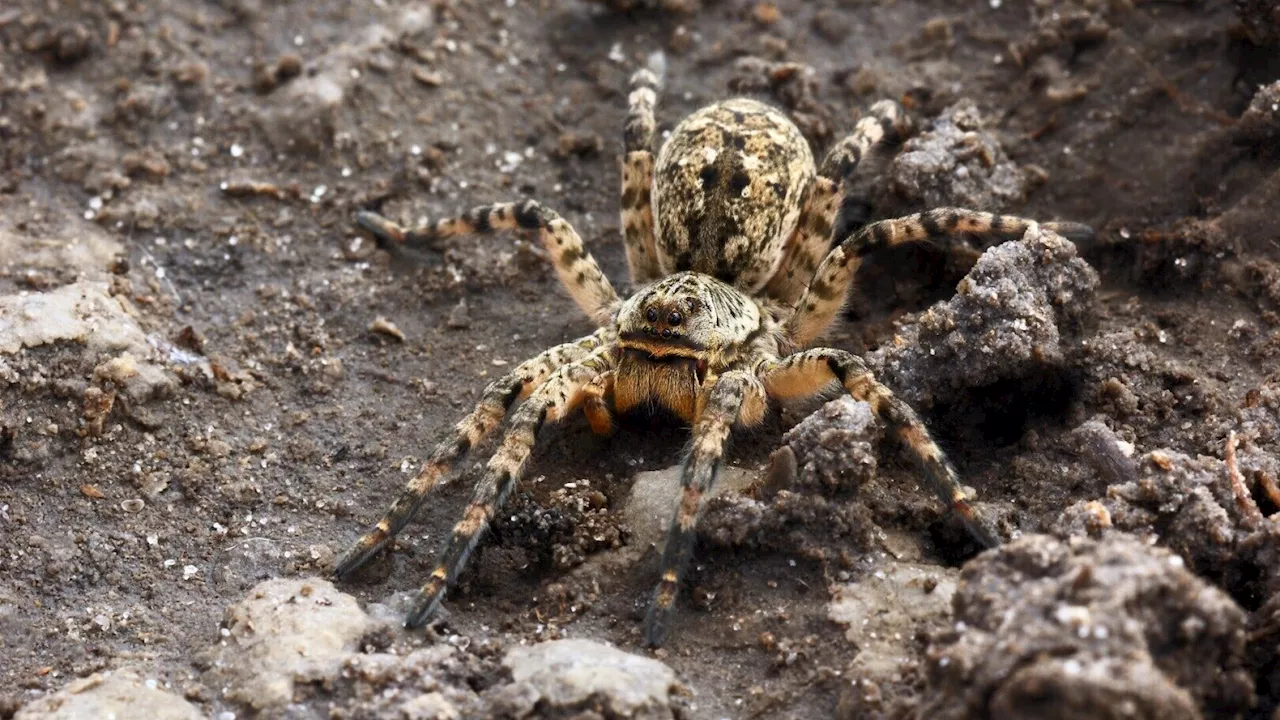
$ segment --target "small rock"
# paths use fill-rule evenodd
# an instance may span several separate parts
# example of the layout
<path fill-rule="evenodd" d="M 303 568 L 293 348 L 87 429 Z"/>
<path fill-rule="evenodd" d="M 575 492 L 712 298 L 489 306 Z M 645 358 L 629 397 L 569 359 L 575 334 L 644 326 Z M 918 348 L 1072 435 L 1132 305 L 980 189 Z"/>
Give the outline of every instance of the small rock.
<path fill-rule="evenodd" d="M 598 154 L 603 150 L 604 142 L 600 135 L 595 133 L 566 132 L 559 136 L 557 150 L 557 155 L 563 158 L 572 156 L 583 157 L 590 157 Z"/>
<path fill-rule="evenodd" d="M 637 473 L 632 480 L 630 495 L 622 512 L 632 533 L 630 544 L 643 550 L 654 544 L 660 551 L 665 545 L 665 539 L 681 497 L 680 471 L 682 467 L 678 465 L 661 470 Z M 739 492 L 750 486 L 755 479 L 756 474 L 743 469 L 726 466 L 722 468 L 715 484 L 704 500 Z"/>
<path fill-rule="evenodd" d="M 60 63 L 69 64 L 78 62 L 88 57 L 92 48 L 92 34 L 80 23 L 75 23 L 59 29 L 55 36 L 54 53 L 56 58 Z"/>
<path fill-rule="evenodd" d="M 407 700 L 397 708 L 400 717 L 410 720 L 457 720 L 460 716 L 456 707 L 445 699 L 444 695 L 439 692 L 429 692 Z"/>
<path fill-rule="evenodd" d="M 59 64 L 70 65 L 89 57 L 92 49 L 92 36 L 88 29 L 78 22 L 49 29 L 43 28 L 35 31 L 27 38 L 23 48 L 30 52 L 49 53 Z"/>
<path fill-rule="evenodd" d="M 631 654 L 597 642 L 579 639 L 570 639 L 542 643 L 528 647 L 517 647 L 508 652 L 502 663 L 511 671 L 513 682 L 492 692 L 495 709 L 514 710 L 527 708 L 526 713 L 516 715 L 523 718 L 537 708 L 543 716 L 557 716 L 575 711 L 594 711 L 605 717 L 650 720 L 673 718 L 672 696 L 679 688 L 674 671 L 660 661 Z"/>
<path fill-rule="evenodd" d="M 987 121 L 972 101 L 965 99 L 947 108 L 921 133 L 907 140 L 892 162 L 888 171 L 888 197 L 876 197 L 876 208 L 888 211 L 910 208 L 961 207 L 992 209 L 1016 205 L 1025 199 L 1029 185 L 1027 175 L 1007 157 L 998 139 L 987 127 Z"/>
<path fill-rule="evenodd" d="M 154 179 L 160 179 L 168 176 L 171 171 L 171 166 L 165 157 L 156 150 L 148 148 L 140 151 L 127 153 L 122 157 L 121 162 L 125 172 L 129 177 L 144 176 Z"/>
<path fill-rule="evenodd" d="M 177 386 L 177 379 L 161 366 L 153 363 L 141 362 L 130 353 L 126 352 L 97 366 L 93 369 L 93 380 L 98 383 L 109 382 L 120 388 L 124 396 L 140 404 L 159 398 L 167 397 L 173 393 Z"/>
<path fill-rule="evenodd" d="M 181 64 L 173 70 L 173 77 L 176 82 L 181 85 L 193 86 L 202 84 L 208 76 L 209 70 L 207 63 L 199 60 L 193 60 Z"/>
<path fill-rule="evenodd" d="M 361 609 L 354 598 L 338 591 L 327 581 L 315 578 L 269 580 L 254 587 L 246 600 L 229 608 L 223 617 L 223 639 L 204 654 L 203 663 L 210 668 L 204 681 L 211 686 L 228 688 L 225 700 L 246 705 L 256 710 L 279 709 L 291 702 L 297 688 L 313 683 L 330 682 L 336 679 L 349 659 L 358 652 L 360 640 L 380 626 Z"/>
<path fill-rule="evenodd" d="M 877 446 L 884 432 L 873 416 L 868 403 L 856 401 L 848 395 L 842 395 L 826 404 L 800 422 L 784 435 L 783 440 L 793 451 L 797 460 L 799 483 L 825 492 L 840 489 L 855 490 L 874 478 L 877 470 Z"/>
<path fill-rule="evenodd" d="M 412 71 L 413 78 L 423 85 L 431 88 L 440 87 L 444 82 L 444 77 L 441 72 L 429 70 L 423 67 L 415 67 Z"/>
<path fill-rule="evenodd" d="M 157 682 L 132 669 L 123 669 L 93 675 L 70 682 L 58 692 L 29 703 L 17 712 L 13 720 L 82 720 L 90 718 L 146 718 L 150 720 L 201 720 L 205 715 L 181 697 L 160 689 Z"/>
<path fill-rule="evenodd" d="M 469 313 L 469 307 L 465 298 L 461 298 L 448 315 L 446 322 L 446 326 L 451 329 L 465 329 L 470 327 L 471 321 Z"/>
<path fill-rule="evenodd" d="M 839 44 L 848 38 L 852 32 L 853 25 L 849 15 L 828 8 L 817 11 L 813 18 L 812 25 L 814 32 L 831 43 Z"/>
<path fill-rule="evenodd" d="M 391 337 L 401 342 L 406 342 L 406 337 L 402 331 L 393 323 L 382 317 L 377 317 L 371 324 L 369 328 L 371 332 Z"/>
<path fill-rule="evenodd" d="M 1280 80 L 1259 88 L 1254 95 L 1249 106 L 1241 117 L 1235 131 L 1239 142 L 1266 150 L 1280 137 Z"/>

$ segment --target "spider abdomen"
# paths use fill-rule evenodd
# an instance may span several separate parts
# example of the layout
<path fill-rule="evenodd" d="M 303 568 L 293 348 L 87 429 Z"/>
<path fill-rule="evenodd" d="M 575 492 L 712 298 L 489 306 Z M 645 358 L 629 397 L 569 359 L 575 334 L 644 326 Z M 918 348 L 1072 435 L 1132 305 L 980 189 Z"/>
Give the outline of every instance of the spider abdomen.
<path fill-rule="evenodd" d="M 797 225 L 805 189 L 816 173 L 811 149 L 797 127 L 780 111 L 755 100 L 739 98 L 702 108 L 680 123 L 661 149 L 655 165 L 652 196 L 658 264 L 665 273 L 690 270 L 706 274 L 750 293 L 760 289 L 777 269 L 786 242 Z"/>

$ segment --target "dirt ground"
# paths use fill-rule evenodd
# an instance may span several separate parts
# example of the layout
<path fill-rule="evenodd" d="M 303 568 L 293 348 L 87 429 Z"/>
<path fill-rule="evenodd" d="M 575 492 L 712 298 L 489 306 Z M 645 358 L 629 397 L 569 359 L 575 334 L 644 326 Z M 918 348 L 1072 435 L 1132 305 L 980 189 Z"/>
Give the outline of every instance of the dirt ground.
<path fill-rule="evenodd" d="M 1236 432 L 1245 484 L 1264 516 L 1280 509 L 1268 489 L 1277 461 L 1280 258 L 1280 113 L 1268 100 L 1241 121 L 1259 87 L 1280 77 L 1280 20 L 1261 3 L 1117 0 L 704 0 L 703 4 L 545 0 L 102 2 L 12 0 L 0 7 L 0 323 L 0 718 L 92 672 L 140 665 L 211 718 L 243 712 L 193 658 L 218 643 L 224 611 L 264 578 L 319 575 L 379 514 L 487 383 L 527 356 L 591 330 L 536 247 L 510 234 L 471 238 L 417 264 L 394 261 L 352 230 L 353 212 L 370 207 L 408 224 L 495 200 L 534 196 L 569 218 L 615 283 L 627 276 L 618 222 L 618 168 L 627 76 L 655 49 L 667 52 L 667 86 L 659 104 L 660 132 L 702 104 L 750 89 L 791 109 L 819 153 L 878 98 L 903 99 L 919 127 L 968 98 L 1022 179 L 1011 193 L 985 192 L 986 209 L 1092 224 L 1099 236 L 1077 250 L 1102 278 L 1089 324 L 1042 371 L 928 400 L 919 408 L 1004 534 L 1087 532 L 1081 503 L 1106 499 L 1115 528 L 1147 535 L 1184 556 L 1191 572 L 1225 592 L 1253 631 L 1230 672 L 1254 692 L 1192 692 L 1198 713 L 1270 718 L 1280 700 L 1275 636 L 1273 536 L 1199 542 L 1171 508 L 1115 489 L 1180 453 L 1229 500 L 1228 435 Z M 977 549 L 939 508 L 897 446 L 875 442 L 859 481 L 874 486 L 837 510 L 759 540 L 705 532 L 669 646 L 657 654 L 684 684 L 683 717 L 911 717 L 956 684 L 938 665 L 958 627 L 947 601 L 888 619 L 884 638 L 855 627 L 897 600 L 872 586 L 903 577 L 952 590 Z M 548 432 L 520 490 L 431 629 L 382 641 L 404 650 L 449 641 L 471 654 L 470 689 L 480 692 L 504 672 L 484 653 L 556 637 L 597 639 L 640 654 L 640 629 L 658 565 L 624 512 L 634 476 L 678 463 L 685 430 L 636 422 L 600 439 L 580 419 Z M 883 349 L 932 304 L 950 298 L 969 266 L 913 249 L 870 262 L 845 319 L 826 343 L 862 353 Z M 476 474 L 473 460 L 370 569 L 338 589 L 394 610 L 423 582 Z M 737 442 L 731 464 L 765 485 L 769 455 L 810 406 L 789 411 Z M 896 186 L 871 163 L 857 212 L 876 217 L 919 209 L 933 197 Z M 357 692 L 320 683 L 308 697 L 355 718 Z M 851 676 L 872 655 L 900 658 L 873 685 Z M 780 61 L 810 67 L 813 75 L 768 74 Z M 1098 436 L 1128 458 L 1106 463 Z"/>

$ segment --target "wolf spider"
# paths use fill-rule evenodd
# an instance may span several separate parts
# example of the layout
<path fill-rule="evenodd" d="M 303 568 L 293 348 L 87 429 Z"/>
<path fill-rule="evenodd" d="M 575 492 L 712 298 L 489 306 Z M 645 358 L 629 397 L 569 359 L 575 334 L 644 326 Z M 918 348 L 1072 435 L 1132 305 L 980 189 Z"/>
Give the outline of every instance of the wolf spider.
<path fill-rule="evenodd" d="M 559 422 L 581 407 L 594 431 L 610 433 L 613 412 L 663 408 L 692 426 L 692 444 L 681 471 L 682 487 L 661 560 L 661 574 L 646 619 L 645 642 L 656 647 L 667 637 L 680 578 L 691 556 L 702 498 L 715 481 L 731 427 L 760 424 L 770 400 L 813 396 L 836 384 L 869 407 L 919 462 L 934 491 L 985 547 L 1000 541 L 976 516 L 954 470 L 915 412 L 875 378 L 861 358 L 837 348 L 799 350 L 825 330 L 840 310 L 859 265 L 870 252 L 923 240 L 949 248 L 971 248 L 960 238 L 1012 239 L 1036 224 L 1028 219 L 948 207 L 869 224 L 832 243 L 832 231 L 845 191 L 862 157 L 876 147 L 901 139 L 910 123 L 897 102 L 878 101 L 817 168 L 810 148 L 796 126 L 780 111 L 753 99 L 731 99 L 700 109 L 678 124 L 655 158 L 651 149 L 663 65 L 658 55 L 631 77 L 621 177 L 621 221 L 634 293 L 620 298 L 568 221 L 535 200 L 489 205 L 415 229 L 405 229 L 374 213 L 360 212 L 356 223 L 387 249 L 437 249 L 445 238 L 503 230 L 536 232 L 572 300 L 600 327 L 588 336 L 548 349 L 487 386 L 475 410 L 457 424 L 382 518 L 336 564 L 335 575 L 347 577 L 401 531 L 452 467 L 511 414 L 510 425 L 405 622 L 419 627 L 433 615 L 473 549 L 520 478 L 543 424 Z M 1046 227 L 1075 240 L 1092 236 L 1090 227 L 1072 223 L 1045 223 Z"/>

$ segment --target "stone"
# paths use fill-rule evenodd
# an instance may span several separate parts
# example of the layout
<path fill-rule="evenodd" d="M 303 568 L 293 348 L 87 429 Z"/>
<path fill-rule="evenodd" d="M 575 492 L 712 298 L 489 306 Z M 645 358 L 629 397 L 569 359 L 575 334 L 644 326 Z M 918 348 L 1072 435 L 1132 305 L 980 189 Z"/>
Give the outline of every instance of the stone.
<path fill-rule="evenodd" d="M 677 465 L 662 470 L 641 472 L 635 475 L 631 484 L 631 491 L 623 511 L 631 534 L 630 544 L 642 550 L 655 545 L 660 551 L 665 545 L 665 538 L 681 496 L 680 474 L 681 466 Z M 740 468 L 722 466 L 717 480 L 711 491 L 704 496 L 704 501 L 723 495 L 739 492 L 750 486 L 756 478 L 756 474 Z"/>
<path fill-rule="evenodd" d="M 902 327 L 896 339 L 867 357 L 880 380 L 918 410 L 955 400 L 966 390 L 1027 377 L 1045 368 L 1065 365 L 1066 351 L 1091 331 L 1100 277 L 1079 255 L 1074 243 L 1038 225 L 1022 238 L 988 249 L 958 286 L 955 297 L 933 307 Z"/>
<path fill-rule="evenodd" d="M 359 651 L 361 640 L 382 626 L 364 612 L 352 596 L 341 593 L 330 582 L 317 578 L 268 580 L 254 587 L 245 600 L 227 609 L 222 624 L 222 640 L 201 657 L 211 676 L 206 681 L 210 686 L 228 688 L 224 700 L 245 705 L 259 711 L 282 708 L 293 700 L 296 686 L 335 680 L 348 660 Z"/>
<path fill-rule="evenodd" d="M 135 718 L 145 718 L 149 720 L 201 720 L 205 717 L 198 709 L 182 698 L 160 688 L 160 683 L 137 670 L 127 668 L 109 672 L 97 673 L 85 678 L 74 680 L 55 693 L 25 705 L 14 715 L 14 720 L 129 720 Z"/>
<path fill-rule="evenodd" d="M 660 661 L 631 654 L 597 642 L 581 639 L 567 639 L 514 648 L 504 657 L 503 664 L 511 673 L 514 682 L 494 691 L 495 706 L 511 713 L 536 707 L 541 711 L 593 711 L 607 718 L 656 720 L 675 717 L 671 705 L 673 692 L 679 688 L 674 670 Z"/>

